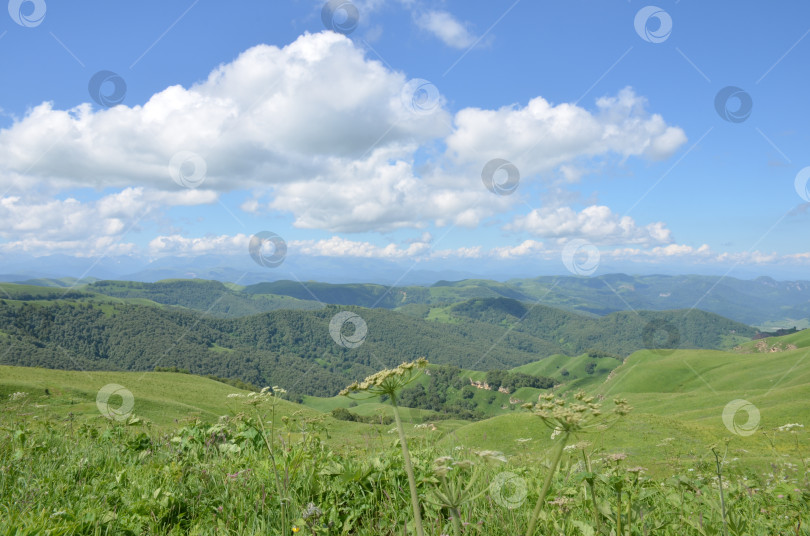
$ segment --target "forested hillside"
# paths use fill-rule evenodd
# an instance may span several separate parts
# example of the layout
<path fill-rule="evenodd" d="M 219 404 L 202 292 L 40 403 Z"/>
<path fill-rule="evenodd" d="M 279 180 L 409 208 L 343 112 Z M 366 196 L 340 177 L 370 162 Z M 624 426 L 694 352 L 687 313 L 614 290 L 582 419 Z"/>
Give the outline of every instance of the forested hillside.
<path fill-rule="evenodd" d="M 592 349 L 616 355 L 625 356 L 641 348 L 727 348 L 726 339 L 735 336 L 749 338 L 755 335 L 757 330 L 714 314 L 698 310 L 618 312 L 594 318 L 540 305 L 532 305 L 505 298 L 489 299 L 474 299 L 449 307 L 451 314 L 483 322 L 514 327 L 514 331 L 524 333 L 543 334 L 544 338 L 554 341 L 561 346 L 567 355 L 577 355 Z"/>
<path fill-rule="evenodd" d="M 256 295 L 235 290 L 218 281 L 198 280 L 168 280 L 154 283 L 145 283 L 122 281 L 99 281 L 86 286 L 86 290 L 113 297 L 126 299 L 141 298 L 161 304 L 181 307 L 204 312 L 212 316 L 229 317 L 241 317 L 281 309 L 315 310 L 322 307 L 322 303 L 305 298 L 301 300 L 285 295 L 263 294 Z"/>
<path fill-rule="evenodd" d="M 326 303 L 392 309 L 422 305 L 436 306 L 456 303 L 475 298 L 494 298 L 501 297 L 599 315 L 628 310 L 667 310 L 695 308 L 715 313 L 742 323 L 772 327 L 806 327 L 810 320 L 810 281 L 778 281 L 765 277 L 749 280 L 713 276 L 683 275 L 679 276 L 607 274 L 593 277 L 546 276 L 529 279 L 514 279 L 503 282 L 479 279 L 456 281 L 441 281 L 429 286 L 389 286 L 374 284 L 335 284 L 307 281 L 280 281 L 260 283 L 244 287 L 207 280 L 167 280 L 150 283 L 119 281 L 99 281 L 84 285 L 74 281 L 70 288 L 64 288 L 65 282 L 60 280 L 30 280 L 24 289 L 14 289 L 15 285 L 0 284 L 2 297 L 9 297 L 24 291 L 33 296 L 37 285 L 58 286 L 60 292 L 99 294 L 124 299 L 147 299 L 157 303 L 204 311 L 214 316 L 237 317 L 280 309 L 315 309 Z"/>
<path fill-rule="evenodd" d="M 148 371 L 158 367 L 177 367 L 198 374 L 238 379 L 256 385 L 283 385 L 296 394 L 333 395 L 339 388 L 374 371 L 423 356 L 436 364 L 447 364 L 475 370 L 509 369 L 556 354 L 577 355 L 589 349 L 621 357 L 644 347 L 721 348 L 727 336 L 753 336 L 753 329 L 711 314 L 698 311 L 619 313 L 596 319 L 542 306 L 532 307 L 509 298 L 471 300 L 448 307 L 441 321 L 429 320 L 384 309 L 326 306 L 316 311 L 282 310 L 234 319 L 219 318 L 188 311 L 145 305 L 74 300 L 29 301 L 0 299 L 0 364 L 72 369 Z M 356 348 L 338 344 L 330 332 L 330 322 L 338 312 L 349 310 L 360 316 L 367 326 L 367 335 Z"/>
<path fill-rule="evenodd" d="M 152 370 L 156 367 L 176 366 L 197 374 L 236 378 L 258 385 L 283 384 L 296 393 L 331 395 L 348 383 L 386 366 L 423 356 L 438 364 L 458 364 L 482 369 L 517 366 L 560 351 L 558 346 L 528 334 L 512 333 L 505 337 L 502 327 L 473 322 L 453 326 L 427 322 L 391 311 L 356 309 L 368 325 L 367 339 L 357 348 L 347 348 L 335 343 L 329 332 L 329 322 L 341 308 L 327 307 L 319 311 L 279 311 L 237 319 L 216 319 L 189 312 L 137 305 L 80 303 L 64 301 L 43 305 L 5 300 L 0 303 L 0 363 L 53 368 L 98 370 Z"/>

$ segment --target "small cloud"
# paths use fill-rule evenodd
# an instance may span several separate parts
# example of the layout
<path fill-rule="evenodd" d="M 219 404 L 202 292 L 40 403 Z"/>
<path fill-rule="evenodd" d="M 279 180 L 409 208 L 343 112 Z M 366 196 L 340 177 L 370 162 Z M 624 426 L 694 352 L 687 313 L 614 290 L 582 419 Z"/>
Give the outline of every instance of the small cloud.
<path fill-rule="evenodd" d="M 477 42 L 478 38 L 468 30 L 468 25 L 460 22 L 451 14 L 445 11 L 429 11 L 416 16 L 415 21 L 419 27 L 430 32 L 448 46 L 459 49 L 464 49 L 472 46 Z"/>
<path fill-rule="evenodd" d="M 254 213 L 254 214 L 259 212 L 260 206 L 259 202 L 256 198 L 246 200 L 240 205 L 240 209 L 248 213 Z"/>
<path fill-rule="evenodd" d="M 492 255 L 498 258 L 504 259 L 508 259 L 524 257 L 530 255 L 535 255 L 543 251 L 543 243 L 533 240 L 526 240 L 519 245 L 511 247 L 500 247 L 492 249 Z"/>
<path fill-rule="evenodd" d="M 647 245 L 668 244 L 672 242 L 671 231 L 661 222 L 655 222 L 642 227 L 637 225 L 633 219 L 628 216 L 618 216 L 606 206 L 592 205 L 578 212 L 567 206 L 537 209 L 524 216 L 519 216 L 510 224 L 506 226 L 507 230 L 525 231 L 540 236 L 563 238 L 577 237 L 586 239 L 596 244 L 634 244 Z"/>
<path fill-rule="evenodd" d="M 169 255 L 184 256 L 195 256 L 207 254 L 236 254 L 247 250 L 250 237 L 240 233 L 234 236 L 225 235 L 215 236 L 211 235 L 197 238 L 188 238 L 177 234 L 168 236 L 158 236 L 149 242 L 149 253 L 152 258 Z"/>

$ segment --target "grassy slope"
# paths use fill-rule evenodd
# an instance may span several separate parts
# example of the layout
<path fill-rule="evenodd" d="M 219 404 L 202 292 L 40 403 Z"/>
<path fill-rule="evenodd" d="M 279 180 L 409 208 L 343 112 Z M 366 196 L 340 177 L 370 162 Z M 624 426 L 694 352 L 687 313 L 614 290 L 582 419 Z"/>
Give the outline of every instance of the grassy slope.
<path fill-rule="evenodd" d="M 790 346 L 794 346 L 798 348 L 803 348 L 810 347 L 810 328 L 796 333 L 779 337 L 773 337 L 742 343 L 734 349 L 741 353 L 762 352 L 766 352 L 772 348 L 776 348 L 780 350 L 786 349 Z M 760 347 L 764 343 L 765 349 Z"/>
<path fill-rule="evenodd" d="M 605 381 L 586 390 L 604 396 L 607 409 L 615 396 L 626 397 L 635 408 L 632 415 L 606 431 L 584 436 L 596 445 L 612 452 L 627 452 L 636 463 L 665 471 L 670 457 L 707 459 L 707 445 L 731 438 L 729 458 L 739 455 L 749 462 L 765 465 L 774 457 L 766 433 L 772 437 L 775 427 L 794 422 L 810 425 L 810 349 L 801 349 L 769 354 L 742 354 L 704 350 L 681 350 L 663 355 L 643 350 L 633 354 Z M 192 375 L 162 373 L 70 372 L 18 367 L 0 367 L 0 397 L 6 398 L 13 391 L 29 391 L 38 403 L 47 404 L 49 411 L 65 415 L 70 412 L 82 419 L 100 419 L 94 400 L 97 390 L 108 383 L 119 383 L 131 390 L 136 400 L 135 413 L 164 426 L 191 415 L 210 420 L 240 408 L 225 396 L 237 390 L 229 386 Z M 511 454 L 542 451 L 550 446 L 549 431 L 537 418 L 518 409 L 480 422 L 468 423 L 457 421 L 438 423 L 440 429 L 434 433 L 446 445 L 461 445 L 498 450 Z M 735 399 L 746 399 L 759 409 L 761 418 L 757 433 L 745 437 L 728 432 L 722 420 L 723 409 Z M 379 432 L 379 427 L 333 420 L 325 416 L 335 446 L 356 444 Z M 351 401 L 343 398 L 320 399 L 307 397 L 308 408 L 282 401 L 281 413 L 301 412 L 314 417 L 337 407 L 347 407 Z M 376 400 L 362 401 L 350 410 L 363 415 L 372 415 L 388 408 Z M 793 455 L 791 434 L 776 433 L 776 447 L 780 454 Z M 542 372 L 556 366 L 552 359 L 521 367 L 525 372 Z M 796 334 L 785 337 L 795 342 L 808 342 L 808 334 Z M 422 412 L 405 411 L 406 420 L 418 419 Z M 735 421 L 738 425 L 746 423 L 747 414 L 740 411 Z M 669 447 L 658 446 L 664 438 L 675 438 Z M 534 398 L 537 389 L 517 394 Z M 51 389 L 51 399 L 43 398 L 45 388 Z M 476 396 L 485 396 L 487 391 L 479 391 Z M 804 443 L 807 433 L 799 436 Z M 527 443 L 516 440 L 531 438 Z"/>
<path fill-rule="evenodd" d="M 246 410 L 237 399 L 228 399 L 227 394 L 245 392 L 225 384 L 194 375 L 172 373 L 98 372 L 59 371 L 36 368 L 0 366 L 0 398 L 7 399 L 9 394 L 18 391 L 29 392 L 32 402 L 42 406 L 38 409 L 53 415 L 66 416 L 71 413 L 78 422 L 86 420 L 104 421 L 95 403 L 97 391 L 109 383 L 120 384 L 132 392 L 135 401 L 134 414 L 147 419 L 159 427 L 172 426 L 178 421 L 198 417 L 204 421 L 215 422 L 219 416 Z M 353 442 L 352 438 L 368 431 L 369 426 L 339 421 L 326 417 L 330 432 L 337 441 Z M 308 418 L 322 417 L 321 412 L 282 400 L 278 407 L 278 416 L 297 414 Z M 109 405 L 116 407 L 117 401 L 112 397 Z M 51 396 L 45 396 L 45 389 L 49 390 Z"/>
<path fill-rule="evenodd" d="M 95 401 L 98 390 L 109 383 L 120 384 L 131 391 L 135 399 L 134 413 L 161 425 L 173 423 L 175 419 L 197 416 L 206 420 L 216 420 L 219 416 L 231 413 L 226 395 L 240 391 L 228 385 L 194 375 L 172 373 L 102 372 L 61 371 L 37 368 L 0 366 L 0 397 L 7 398 L 8 394 L 15 391 L 27 392 L 41 403 L 47 403 L 50 410 L 58 414 L 70 412 L 79 418 L 96 418 L 99 414 Z M 51 392 L 51 398 L 45 397 L 45 388 Z"/>
<path fill-rule="evenodd" d="M 581 389 L 585 390 L 602 382 L 606 379 L 609 373 L 622 363 L 618 359 L 607 357 L 591 358 L 587 354 L 571 357 L 558 354 L 529 364 L 514 368 L 513 371 L 539 376 L 547 376 L 562 383 L 557 388 L 557 392 Z M 587 374 L 586 367 L 592 363 L 596 365 L 592 374 Z M 568 375 L 563 375 L 563 371 L 567 371 Z"/>
<path fill-rule="evenodd" d="M 665 468 L 667 448 L 682 455 L 706 458 L 708 445 L 731 437 L 732 456 L 738 454 L 755 463 L 766 465 L 773 456 L 765 431 L 772 436 L 774 428 L 789 423 L 810 424 L 810 407 L 806 402 L 810 397 L 810 353 L 806 348 L 782 353 L 742 355 L 725 352 L 701 350 L 682 350 L 664 356 L 642 350 L 628 358 L 609 380 L 589 390 L 598 395 L 604 395 L 606 406 L 616 396 L 626 397 L 635 409 L 631 416 L 605 432 L 582 437 L 608 450 L 626 452 L 641 464 L 659 464 L 661 469 Z M 549 430 L 536 418 L 527 414 L 500 416 L 461 427 L 445 439 L 516 454 L 527 448 L 550 447 Z M 748 400 L 759 409 L 761 418 L 757 433 L 745 437 L 732 434 L 723 424 L 722 415 L 727 403 L 738 399 Z M 791 454 L 792 436 L 777 433 L 777 447 L 782 454 Z M 748 415 L 742 410 L 734 421 L 738 426 L 745 424 Z M 662 440 L 670 437 L 675 439 L 669 448 L 659 446 Z M 519 443 L 518 438 L 533 438 L 529 443 Z"/>

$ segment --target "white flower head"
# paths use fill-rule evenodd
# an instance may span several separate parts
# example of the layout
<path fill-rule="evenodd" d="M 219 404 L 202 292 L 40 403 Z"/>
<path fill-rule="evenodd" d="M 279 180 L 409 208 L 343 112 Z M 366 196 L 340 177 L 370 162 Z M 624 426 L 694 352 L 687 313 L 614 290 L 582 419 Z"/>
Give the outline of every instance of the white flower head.
<path fill-rule="evenodd" d="M 789 423 L 791 424 L 786 424 L 777 428 L 777 431 L 784 432 L 794 432 L 798 430 L 799 429 L 804 428 L 804 425 L 797 423 Z"/>

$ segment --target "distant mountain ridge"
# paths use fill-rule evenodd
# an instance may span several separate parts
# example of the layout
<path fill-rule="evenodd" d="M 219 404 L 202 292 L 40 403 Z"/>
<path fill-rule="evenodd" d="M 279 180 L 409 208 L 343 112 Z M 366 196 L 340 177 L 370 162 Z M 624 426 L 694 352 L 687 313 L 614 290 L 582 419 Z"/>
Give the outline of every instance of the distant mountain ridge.
<path fill-rule="evenodd" d="M 378 284 L 303 282 L 287 280 L 257 283 L 245 286 L 202 280 L 171 280 L 148 283 L 116 281 L 94 281 L 75 289 L 123 298 L 139 297 L 167 305 L 176 305 L 208 312 L 216 316 L 236 317 L 284 308 L 299 309 L 315 309 L 331 304 L 392 309 L 409 308 L 418 313 L 418 306 L 446 305 L 474 298 L 491 298 L 502 297 L 598 315 L 627 310 L 669 310 L 694 308 L 714 313 L 739 322 L 773 329 L 808 326 L 810 315 L 810 281 L 779 281 L 766 277 L 749 280 L 715 276 L 685 275 L 681 276 L 608 274 L 589 278 L 569 276 L 545 276 L 528 279 L 513 279 L 503 282 L 483 279 L 441 280 L 429 286 L 408 285 L 391 287 Z M 25 281 L 31 285 L 67 286 L 68 280 L 40 280 Z"/>

